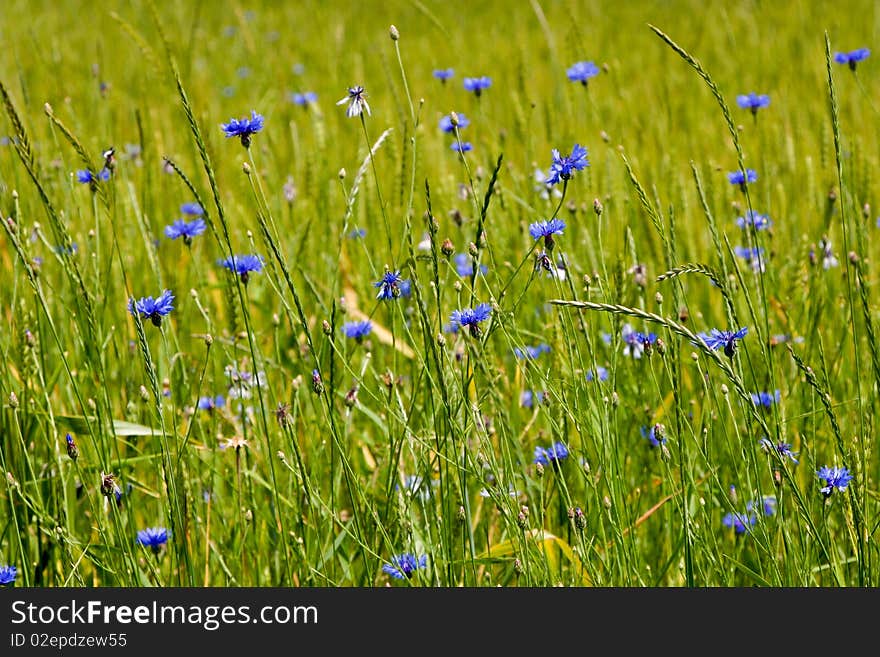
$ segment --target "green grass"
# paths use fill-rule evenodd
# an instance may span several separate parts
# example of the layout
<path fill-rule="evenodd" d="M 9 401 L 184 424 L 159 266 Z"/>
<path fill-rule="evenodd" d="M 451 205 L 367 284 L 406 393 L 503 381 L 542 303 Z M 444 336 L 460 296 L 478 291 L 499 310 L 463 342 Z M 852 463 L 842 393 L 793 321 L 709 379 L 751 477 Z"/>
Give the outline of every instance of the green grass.
<path fill-rule="evenodd" d="M 0 469 L 0 563 L 18 567 L 16 586 L 383 586 L 878 586 L 878 466 L 874 420 L 880 387 L 874 259 L 877 150 L 876 61 L 871 56 L 854 71 L 833 62 L 833 52 L 875 45 L 879 15 L 873 3 L 532 2 L 459 4 L 419 2 L 358 3 L 345 11 L 322 3 L 260 4 L 139 2 L 54 4 L 11 0 L 2 20 L 0 145 L 0 302 L 6 322 L 0 336 Z M 575 142 L 587 146 L 591 165 L 543 199 L 534 169 L 548 170 L 553 147 L 568 154 Z M 550 258 L 566 263 L 564 278 L 534 266 L 544 244 L 529 237 L 529 224 L 556 215 L 567 223 Z M 203 203 L 209 229 L 189 246 L 162 233 L 190 200 Z M 165 288 L 175 293 L 175 309 L 158 327 L 127 313 L 129 297 L 157 296 Z M 452 311 L 483 303 L 494 308 L 479 334 L 445 332 Z M 218 127 L 254 109 L 267 119 L 248 150 Z M 749 327 L 733 358 L 703 347 L 698 332 Z M 262 254 L 266 267 L 245 282 L 217 266 L 220 258 L 244 253 Z M 411 296 L 381 302 L 373 285 L 388 267 L 411 280 Z M 355 83 L 365 86 L 372 115 L 349 119 L 335 103 Z M 855 479 L 826 499 L 815 472 L 824 465 L 847 466 Z M 639 360 L 625 354 L 623 325 L 658 335 L 658 343 Z M 93 187 L 75 182 L 75 170 L 100 168 L 108 145 L 117 149 L 113 176 Z M 402 552 L 427 557 L 427 566 L 402 581 L 381 570 Z M 138 530 L 166 526 L 172 537 L 156 554 L 136 543 Z M 558 466 L 536 467 L 534 450 L 559 441 L 571 452 Z M 568 65 L 593 59 L 603 70 L 584 87 L 565 78 Z M 734 221 L 750 208 L 771 216 L 771 231 L 741 230 Z M 755 525 L 739 535 L 722 520 L 755 502 Z M 748 91 L 770 94 L 771 104 L 754 116 L 734 101 Z M 343 324 L 370 318 L 374 329 L 362 343 L 344 337 Z M 471 124 L 448 136 L 436 125 L 450 110 L 466 115 Z M 764 436 L 798 451 L 798 464 L 760 449 Z M 734 253 L 738 245 L 764 248 L 763 274 Z M 462 77 L 486 75 L 494 82 L 479 98 L 462 89 Z M 745 194 L 726 177 L 743 166 L 759 172 Z M 767 408 L 753 405 L 751 393 L 778 390 L 781 400 Z M 294 91 L 315 91 L 318 102 L 304 109 L 287 98 Z M 226 401 L 213 411 L 196 409 L 198 398 L 220 394 Z M 667 442 L 652 448 L 640 430 L 656 425 Z M 531 361 L 513 351 L 544 343 L 551 349 Z M 105 473 L 114 475 L 122 500 L 101 493 Z M 821 239 L 829 239 L 838 264 L 825 269 Z M 453 254 L 462 254 L 475 274 L 459 275 Z M 444 85 L 430 73 L 448 66 L 456 75 Z M 234 372 L 260 373 L 261 386 L 230 376 Z M 462 158 L 449 148 L 457 139 L 474 145 Z M 777 500 L 771 517 L 758 508 L 767 495 Z M 608 381 L 587 380 L 598 367 L 608 368 Z M 77 444 L 78 459 L 67 456 L 66 434 Z"/>

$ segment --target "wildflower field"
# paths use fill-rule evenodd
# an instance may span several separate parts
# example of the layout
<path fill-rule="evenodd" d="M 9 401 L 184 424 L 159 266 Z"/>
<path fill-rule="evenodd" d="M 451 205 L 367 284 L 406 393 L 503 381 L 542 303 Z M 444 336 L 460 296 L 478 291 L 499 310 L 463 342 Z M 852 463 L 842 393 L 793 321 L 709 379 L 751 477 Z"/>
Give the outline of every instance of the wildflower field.
<path fill-rule="evenodd" d="M 880 582 L 877 426 L 880 359 L 878 120 L 878 8 L 873 2 L 432 2 L 427 0 L 345 3 L 7 1 L 0 27 L 0 275 L 0 469 L 0 584 L 11 586 L 877 586 Z"/>

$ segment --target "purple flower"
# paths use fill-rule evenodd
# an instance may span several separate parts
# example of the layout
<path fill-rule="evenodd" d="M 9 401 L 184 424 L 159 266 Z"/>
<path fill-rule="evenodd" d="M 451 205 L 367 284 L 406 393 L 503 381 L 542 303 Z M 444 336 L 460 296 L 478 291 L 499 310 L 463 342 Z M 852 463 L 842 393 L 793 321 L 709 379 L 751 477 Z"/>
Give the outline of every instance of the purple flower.
<path fill-rule="evenodd" d="M 446 81 L 454 76 L 454 69 L 450 68 L 445 69 L 435 69 L 432 73 L 435 78 L 440 80 L 444 85 Z"/>
<path fill-rule="evenodd" d="M 749 247 L 738 246 L 733 249 L 735 255 L 748 261 L 753 271 L 763 273 L 765 270 L 765 264 L 763 256 L 764 249 L 760 247 L 749 248 Z"/>
<path fill-rule="evenodd" d="M 445 115 L 440 119 L 439 124 L 440 130 L 446 133 L 455 133 L 455 127 L 453 124 L 451 115 Z M 470 123 L 469 119 L 467 119 L 463 113 L 457 113 L 458 120 L 457 121 L 457 127 L 460 129 L 466 128 Z"/>
<path fill-rule="evenodd" d="M 554 234 L 561 234 L 566 226 L 564 221 L 558 218 L 554 218 L 548 221 L 541 221 L 530 224 L 529 231 L 532 238 L 536 240 L 544 237 L 545 247 L 547 251 L 552 251 L 555 244 L 553 237 Z"/>
<path fill-rule="evenodd" d="M 582 86 L 587 86 L 589 79 L 596 76 L 600 73 L 600 69 L 591 61 L 581 61 L 576 63 L 567 69 L 567 77 L 573 82 L 581 82 Z"/>
<path fill-rule="evenodd" d="M 410 281 L 402 278 L 400 271 L 387 271 L 383 276 L 381 280 L 373 284 L 374 287 L 380 288 L 376 298 L 382 300 L 393 300 L 405 295 L 404 292 L 408 292 L 410 288 Z"/>
<path fill-rule="evenodd" d="M 729 358 L 733 358 L 736 347 L 736 341 L 744 338 L 748 331 L 747 326 L 735 331 L 712 329 L 709 334 L 702 333 L 698 335 L 709 349 L 717 350 L 723 347 L 725 355 Z"/>
<path fill-rule="evenodd" d="M 847 64 L 852 71 L 855 71 L 857 63 L 866 59 L 870 54 L 870 50 L 864 47 L 848 52 L 839 52 L 835 53 L 834 58 L 835 62 L 839 64 Z"/>
<path fill-rule="evenodd" d="M 747 532 L 749 528 L 757 523 L 757 517 L 752 513 L 727 513 L 722 520 L 722 524 L 726 527 L 733 528 L 737 535 Z"/>
<path fill-rule="evenodd" d="M 336 102 L 337 105 L 342 105 L 347 103 L 346 116 L 350 118 L 361 116 L 365 111 L 367 115 L 371 115 L 371 111 L 369 105 L 366 100 L 366 93 L 362 86 L 357 85 L 348 88 L 348 95 Z"/>
<path fill-rule="evenodd" d="M 458 275 L 463 278 L 468 278 L 472 276 L 474 272 L 473 265 L 473 259 L 468 253 L 457 253 L 453 259 Z M 480 267 L 481 274 L 486 274 L 488 271 L 488 266 L 481 264 Z"/>
<path fill-rule="evenodd" d="M 648 440 L 650 447 L 659 447 L 666 443 L 665 429 L 662 424 L 656 424 L 650 427 L 642 426 L 640 430 L 642 437 Z"/>
<path fill-rule="evenodd" d="M 736 100 L 740 108 L 752 110 L 753 116 L 757 114 L 758 109 L 766 107 L 770 105 L 770 99 L 768 95 L 761 95 L 751 92 L 748 94 L 742 95 L 738 95 Z"/>
<path fill-rule="evenodd" d="M 452 312 L 450 319 L 452 323 L 457 325 L 462 328 L 468 327 L 473 337 L 478 338 L 480 334 L 479 324 L 489 318 L 492 312 L 492 306 L 486 303 L 481 303 L 475 309 L 466 308 Z"/>
<path fill-rule="evenodd" d="M 464 89 L 474 93 L 476 97 L 480 97 L 483 90 L 491 87 L 492 81 L 490 77 L 482 76 L 484 77 L 466 78 L 463 79 L 463 83 Z"/>
<path fill-rule="evenodd" d="M 4 566 L 0 566 L 0 585 L 7 586 L 14 583 L 17 573 L 17 569 L 15 566 L 8 565 Z"/>
<path fill-rule="evenodd" d="M 219 407 L 223 407 L 225 404 L 225 399 L 222 394 L 215 397 L 205 396 L 199 398 L 197 404 L 197 408 L 201 410 L 212 411 Z"/>
<path fill-rule="evenodd" d="M 308 92 L 298 93 L 293 93 L 289 95 L 290 101 L 294 104 L 305 107 L 317 101 L 317 95 L 315 92 L 309 91 Z"/>
<path fill-rule="evenodd" d="M 764 392 L 751 393 L 751 399 L 756 406 L 762 406 L 768 408 L 772 407 L 773 404 L 780 401 L 780 392 L 777 388 L 774 393 Z"/>
<path fill-rule="evenodd" d="M 472 151 L 473 147 L 471 143 L 466 141 L 464 142 L 460 142 L 456 141 L 450 145 L 451 150 L 461 153 Z"/>
<path fill-rule="evenodd" d="M 161 326 L 161 321 L 162 317 L 167 316 L 174 308 L 173 303 L 174 297 L 172 293 L 166 289 L 161 294 L 158 298 L 148 297 L 143 297 L 136 301 L 133 297 L 129 300 L 128 309 L 132 316 L 140 315 L 143 319 L 150 319 L 153 324 L 158 327 Z"/>
<path fill-rule="evenodd" d="M 158 554 L 161 546 L 167 542 L 169 537 L 169 531 L 162 527 L 152 527 L 137 532 L 137 542 L 142 546 L 151 548 L 154 553 Z"/>
<path fill-rule="evenodd" d="M 587 149 L 575 143 L 570 156 L 562 156 L 557 149 L 552 149 L 551 153 L 552 157 L 552 161 L 549 171 L 549 175 L 544 182 L 549 185 L 554 185 L 560 182 L 569 180 L 575 171 L 583 170 L 589 165 Z"/>
<path fill-rule="evenodd" d="M 782 458 L 789 458 L 792 462 L 796 464 L 799 462 L 797 459 L 798 452 L 792 451 L 792 444 L 781 442 L 774 444 L 768 438 L 764 438 L 759 441 L 759 443 L 766 453 L 774 451 Z"/>
<path fill-rule="evenodd" d="M 744 191 L 747 184 L 756 182 L 757 178 L 757 173 L 752 169 L 747 169 L 744 171 L 736 171 L 728 174 L 728 179 L 730 184 L 737 185 Z"/>
<path fill-rule="evenodd" d="M 853 478 L 849 471 L 846 467 L 832 467 L 824 466 L 816 472 L 818 478 L 825 481 L 825 486 L 819 489 L 825 497 L 829 497 L 835 490 L 844 491 Z"/>
<path fill-rule="evenodd" d="M 423 554 L 420 558 L 412 554 L 406 553 L 391 557 L 391 563 L 383 565 L 383 571 L 387 574 L 397 579 L 401 579 L 410 578 L 415 570 L 426 568 L 427 564 L 427 556 Z"/>
<path fill-rule="evenodd" d="M 220 126 L 227 138 L 235 137 L 239 137 L 243 146 L 249 148 L 252 136 L 263 129 L 264 125 L 264 117 L 252 109 L 250 118 L 244 117 L 241 119 L 230 119 L 229 123 Z"/>
<path fill-rule="evenodd" d="M 365 321 L 357 321 L 345 323 L 342 328 L 343 334 L 347 337 L 355 340 L 359 343 L 363 341 L 370 333 L 372 329 L 372 325 L 371 321 L 367 320 Z"/>
<path fill-rule="evenodd" d="M 525 349 L 514 348 L 514 353 L 517 359 L 522 359 L 533 360 L 539 357 L 543 353 L 549 353 L 552 349 L 546 344 L 542 343 L 536 346 L 526 346 Z"/>
<path fill-rule="evenodd" d="M 569 456 L 569 451 L 565 444 L 561 442 L 556 442 L 548 448 L 537 446 L 534 451 L 534 458 L 533 463 L 543 465 L 541 466 L 557 465 Z"/>
<path fill-rule="evenodd" d="M 748 210 L 745 215 L 737 218 L 736 221 L 737 226 L 744 229 L 751 226 L 754 226 L 756 230 L 764 230 L 770 228 L 772 225 L 772 221 L 765 215 L 763 215 L 753 210 Z"/>
<path fill-rule="evenodd" d="M 544 392 L 538 391 L 524 390 L 520 396 L 520 406 L 526 408 L 532 408 L 535 403 L 541 404 L 545 398 Z"/>
<path fill-rule="evenodd" d="M 652 333 L 644 333 L 636 331 L 629 324 L 625 324 L 622 328 L 622 337 L 624 344 L 623 355 L 630 356 L 635 359 L 640 359 L 645 351 L 650 351 L 657 338 L 656 334 Z"/>
<path fill-rule="evenodd" d="M 89 184 L 95 187 L 99 181 L 106 181 L 110 179 L 111 175 L 110 171 L 106 168 L 102 168 L 96 175 L 91 171 L 87 169 L 77 171 L 76 176 L 77 182 L 84 184 Z"/>
<path fill-rule="evenodd" d="M 593 370 L 587 371 L 585 377 L 588 382 L 591 382 L 597 379 L 600 381 L 607 381 L 609 376 L 609 372 L 606 368 L 601 366 L 597 366 L 595 373 L 595 375 Z"/>
<path fill-rule="evenodd" d="M 204 215 L 204 210 L 200 204 L 196 202 L 188 202 L 180 205 L 180 212 L 185 215 L 194 216 L 200 216 Z"/>
<path fill-rule="evenodd" d="M 183 241 L 188 247 L 192 242 L 193 237 L 200 235 L 206 230 L 206 225 L 203 219 L 197 218 L 192 221 L 188 222 L 182 219 L 178 219 L 164 229 L 165 236 L 171 239 L 183 238 Z"/>
<path fill-rule="evenodd" d="M 264 264 L 262 256 L 250 254 L 245 255 L 234 255 L 218 261 L 218 264 L 233 273 L 238 275 L 243 283 L 247 284 L 251 273 L 261 272 Z"/>

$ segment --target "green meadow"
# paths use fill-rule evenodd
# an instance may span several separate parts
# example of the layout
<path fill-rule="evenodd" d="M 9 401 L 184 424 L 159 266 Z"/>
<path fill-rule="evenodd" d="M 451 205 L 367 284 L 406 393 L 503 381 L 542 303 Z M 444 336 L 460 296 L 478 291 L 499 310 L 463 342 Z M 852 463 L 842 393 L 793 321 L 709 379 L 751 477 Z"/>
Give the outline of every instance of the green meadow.
<path fill-rule="evenodd" d="M 411 0 L 329 2 L 7 1 L 0 23 L 0 310 L 0 583 L 10 586 L 371 586 L 872 587 L 880 585 L 880 467 L 875 426 L 880 378 L 878 121 L 878 52 L 880 11 L 874 2 L 529 1 L 452 3 Z"/>

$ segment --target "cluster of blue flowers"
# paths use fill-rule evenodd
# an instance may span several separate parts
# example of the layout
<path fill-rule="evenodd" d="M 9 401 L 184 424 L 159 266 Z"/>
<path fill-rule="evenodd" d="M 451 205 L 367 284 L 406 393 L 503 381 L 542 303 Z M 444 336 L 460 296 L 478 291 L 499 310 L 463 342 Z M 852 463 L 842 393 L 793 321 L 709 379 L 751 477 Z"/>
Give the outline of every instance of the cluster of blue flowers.
<path fill-rule="evenodd" d="M 746 505 L 746 509 L 744 513 L 736 512 L 730 512 L 724 515 L 722 519 L 722 524 L 726 527 L 734 529 L 735 534 L 740 535 L 749 532 L 751 528 L 757 524 L 759 516 L 758 511 L 765 517 L 773 516 L 776 511 L 777 501 L 774 496 L 765 496 L 759 500 L 749 501 Z"/>
<path fill-rule="evenodd" d="M 517 359 L 533 360 L 538 358 L 541 354 L 550 352 L 551 350 L 550 346 L 544 343 L 541 343 L 535 346 L 527 346 L 523 349 L 518 348 L 514 348 L 514 353 Z"/>
<path fill-rule="evenodd" d="M 552 148 L 548 172 L 537 171 L 540 191 L 548 196 L 562 182 L 561 200 L 571 179 L 590 165 L 587 148 L 576 142 L 568 155 Z M 197 203 L 181 204 L 181 216 L 165 227 L 164 234 L 171 241 L 180 238 L 188 246 L 208 229 L 204 209 Z M 150 320 L 157 328 L 174 309 L 174 295 L 167 288 L 157 297 L 129 298 L 128 311 L 133 316 Z M 757 523 L 760 515 L 771 516 L 776 512 L 776 498 L 768 496 L 748 503 L 744 512 L 726 513 L 721 523 L 738 534 L 745 534 Z M 456 333 L 466 328 L 472 338 L 482 338 L 482 324 L 492 316 L 492 305 L 482 302 L 472 308 L 460 308 L 451 313 L 446 330 Z M 722 352 L 733 360 L 740 342 L 748 333 L 748 327 L 726 330 L 714 328 L 697 336 L 706 349 Z M 245 149 L 251 146 L 253 136 L 264 130 L 265 118 L 252 109 L 250 117 L 234 118 L 219 127 L 227 138 L 237 137 Z M 543 240 L 544 251 L 538 255 L 549 263 L 556 237 L 564 232 L 567 224 L 554 213 L 551 218 L 530 223 L 529 234 L 534 241 Z M 388 269 L 374 285 L 378 301 L 393 301 L 410 296 L 412 282 L 402 277 L 400 270 Z M 240 254 L 218 259 L 217 264 L 247 284 L 251 275 L 262 271 L 266 261 L 258 254 Z M 427 568 L 427 555 L 404 553 L 393 556 L 381 569 L 394 579 L 410 579 L 418 570 Z M 637 360 L 659 343 L 655 333 L 638 331 L 628 324 L 622 327 L 623 354 Z M 816 472 L 824 497 L 846 490 L 853 478 L 847 468 L 824 466 Z M 472 150 L 472 143 L 460 140 L 460 132 L 472 123 L 462 112 L 443 115 L 438 123 L 440 132 L 457 136 L 451 148 L 460 153 Z M 371 116 L 365 88 L 354 84 L 336 105 L 345 105 L 347 118 Z M 558 440 L 547 447 L 535 446 L 533 464 L 557 467 L 571 455 L 567 446 Z M 171 536 L 164 527 L 150 527 L 137 532 L 137 543 L 158 555 Z M 578 61 L 566 70 L 567 79 L 585 86 L 602 71 L 593 61 Z M 750 209 L 736 219 L 736 225 L 745 231 L 766 231 L 774 225 L 768 216 Z M 753 92 L 737 96 L 737 105 L 757 117 L 759 110 L 770 107 L 770 95 Z M 346 322 L 341 329 L 345 336 L 361 344 L 374 330 L 371 320 Z M 767 452 L 798 465 L 797 455 L 789 442 L 774 443 L 765 437 L 758 444 Z M 728 182 L 744 191 L 759 179 L 755 169 L 744 168 L 728 173 Z M 763 247 L 735 247 L 735 255 L 748 261 L 756 271 L 764 272 Z M 76 181 L 93 186 L 111 179 L 112 167 L 106 166 L 95 173 L 88 169 L 76 171 Z M 640 427 L 641 435 L 652 448 L 667 445 L 666 433 L 662 424 Z M 463 88 L 478 98 L 493 85 L 489 76 L 463 78 Z M 836 53 L 834 59 L 856 71 L 856 65 L 871 54 L 866 47 L 854 51 Z M 452 259 L 457 273 L 465 279 L 474 275 L 474 257 L 460 252 Z M 547 344 L 513 349 L 517 359 L 532 360 L 551 351 Z M 780 391 L 751 393 L 755 406 L 769 408 L 780 401 Z M 209 412 L 226 406 L 224 395 L 199 397 L 197 409 Z M 289 93 L 289 102 L 306 108 L 318 101 L 315 91 Z M 529 408 L 547 398 L 547 392 L 526 390 L 521 394 L 520 405 Z M 587 381 L 607 381 L 610 371 L 598 365 L 584 374 Z M 15 566 L 0 567 L 0 586 L 15 582 Z M 455 76 L 453 68 L 433 70 L 433 76 L 444 85 Z M 406 489 L 419 490 L 421 477 L 406 481 Z M 828 240 L 822 240 L 826 262 L 833 257 Z M 323 386 L 317 369 L 312 376 L 316 393 Z M 71 435 L 67 436 L 68 454 L 78 453 Z M 348 236 L 360 239 L 367 232 L 357 228 Z M 488 268 L 481 264 L 480 271 L 485 274 Z M 250 72 L 239 72 L 244 78 Z"/>
<path fill-rule="evenodd" d="M 546 448 L 541 446 L 535 446 L 533 463 L 542 465 L 543 466 L 558 465 L 563 461 L 569 457 L 569 450 L 565 444 L 561 442 L 556 442 Z"/>

